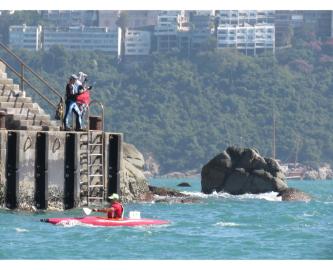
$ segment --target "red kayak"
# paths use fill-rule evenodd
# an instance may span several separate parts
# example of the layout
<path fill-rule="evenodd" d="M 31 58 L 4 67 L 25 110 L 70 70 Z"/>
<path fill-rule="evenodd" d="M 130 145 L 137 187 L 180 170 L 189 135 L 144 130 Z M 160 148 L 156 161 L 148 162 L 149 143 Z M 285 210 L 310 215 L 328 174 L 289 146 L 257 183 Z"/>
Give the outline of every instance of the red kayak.
<path fill-rule="evenodd" d="M 42 222 L 46 222 L 51 223 L 55 225 L 67 225 L 86 224 L 96 226 L 139 226 L 156 225 L 160 225 L 167 224 L 170 222 L 163 220 L 158 220 L 143 218 L 135 219 L 131 218 L 111 219 L 105 217 L 91 216 L 88 216 L 84 217 L 62 218 L 55 218 L 41 219 Z"/>

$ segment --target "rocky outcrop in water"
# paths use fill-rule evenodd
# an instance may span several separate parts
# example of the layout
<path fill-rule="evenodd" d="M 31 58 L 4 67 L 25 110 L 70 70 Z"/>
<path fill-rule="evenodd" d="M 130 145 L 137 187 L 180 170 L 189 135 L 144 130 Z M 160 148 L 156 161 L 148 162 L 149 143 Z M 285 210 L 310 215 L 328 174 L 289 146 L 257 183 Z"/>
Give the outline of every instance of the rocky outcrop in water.
<path fill-rule="evenodd" d="M 297 189 L 293 188 L 288 188 L 279 192 L 278 196 L 281 196 L 283 201 L 303 201 L 307 202 L 311 200 L 312 199 L 310 195 L 303 192 Z"/>
<path fill-rule="evenodd" d="M 149 186 L 150 193 L 151 192 L 154 196 L 152 197 L 152 201 L 156 202 L 177 203 L 194 203 L 199 202 L 202 200 L 200 198 L 196 198 L 189 195 L 184 194 L 174 189 L 173 189 L 162 187 Z"/>
<path fill-rule="evenodd" d="M 256 149 L 233 147 L 228 147 L 224 152 L 218 155 L 211 160 L 202 168 L 201 175 L 201 185 L 203 193 L 209 194 L 215 191 L 219 192 L 222 191 L 235 195 L 250 193 L 255 194 L 269 192 L 273 191 L 278 192 L 287 188 L 287 185 L 284 179 L 284 175 L 281 170 L 278 164 L 274 159 L 261 157 Z"/>

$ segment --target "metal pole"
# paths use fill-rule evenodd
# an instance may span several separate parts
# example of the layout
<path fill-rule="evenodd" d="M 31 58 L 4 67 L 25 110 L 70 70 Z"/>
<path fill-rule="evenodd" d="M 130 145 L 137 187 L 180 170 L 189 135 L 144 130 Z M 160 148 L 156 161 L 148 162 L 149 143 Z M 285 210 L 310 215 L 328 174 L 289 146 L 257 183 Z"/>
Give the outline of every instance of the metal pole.
<path fill-rule="evenodd" d="M 20 88 L 23 93 L 24 90 L 24 66 L 22 62 L 21 64 L 21 68 L 20 83 Z"/>

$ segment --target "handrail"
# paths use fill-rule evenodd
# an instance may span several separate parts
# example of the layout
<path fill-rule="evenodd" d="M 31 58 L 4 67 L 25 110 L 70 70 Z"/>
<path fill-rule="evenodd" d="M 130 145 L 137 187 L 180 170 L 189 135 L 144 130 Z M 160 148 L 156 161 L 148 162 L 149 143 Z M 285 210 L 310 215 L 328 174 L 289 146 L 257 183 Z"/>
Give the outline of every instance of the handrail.
<path fill-rule="evenodd" d="M 21 77 L 21 80 L 28 84 L 33 90 L 37 93 L 46 101 L 53 107 L 56 109 L 57 109 L 57 105 L 53 104 L 49 99 L 33 86 L 32 86 L 30 82 L 28 81 L 23 77 Z M 20 77 L 20 75 L 14 68 L 10 66 L 7 62 L 0 58 L 0 61 L 4 63 L 6 66 L 8 68 L 16 75 Z"/>
<path fill-rule="evenodd" d="M 1 61 L 20 79 L 20 88 L 23 92 L 24 88 L 24 83 L 26 83 L 42 98 L 55 108 L 57 108 L 57 105 L 53 104 L 48 98 L 33 86 L 31 84 L 24 76 L 24 71 L 25 69 L 29 71 L 38 78 L 40 82 L 44 83 L 52 92 L 60 98 L 64 97 L 56 90 L 45 80 L 28 66 L 24 63 L 24 61 L 8 48 L 2 43 L 0 41 L 0 47 L 3 49 L 12 56 L 18 61 L 21 67 L 21 69 L 20 74 L 3 59 L 0 56 L 0 61 Z"/>

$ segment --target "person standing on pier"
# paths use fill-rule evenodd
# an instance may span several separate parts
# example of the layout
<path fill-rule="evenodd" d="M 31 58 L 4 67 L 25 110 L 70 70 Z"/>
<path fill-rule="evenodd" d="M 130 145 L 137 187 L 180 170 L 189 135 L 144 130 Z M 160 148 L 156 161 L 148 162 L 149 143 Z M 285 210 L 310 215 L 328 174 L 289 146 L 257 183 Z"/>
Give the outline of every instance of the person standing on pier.
<path fill-rule="evenodd" d="M 78 126 L 76 128 L 80 130 L 82 127 L 81 112 L 76 102 L 76 96 L 78 93 L 78 89 L 81 83 L 79 82 L 78 77 L 74 74 L 73 73 L 70 77 L 68 82 L 66 86 L 66 110 L 64 118 L 64 127 L 66 131 L 70 130 L 69 123 L 69 115 L 73 113 L 73 110 L 76 115 L 77 123 Z"/>

